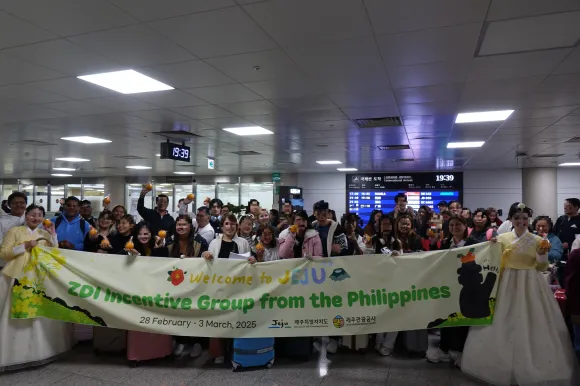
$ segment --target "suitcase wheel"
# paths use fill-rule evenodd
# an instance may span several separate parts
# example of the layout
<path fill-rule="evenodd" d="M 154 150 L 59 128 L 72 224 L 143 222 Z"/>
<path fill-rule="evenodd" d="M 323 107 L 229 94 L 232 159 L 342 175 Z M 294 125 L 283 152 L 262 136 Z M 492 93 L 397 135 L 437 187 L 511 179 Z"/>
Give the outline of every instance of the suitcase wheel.
<path fill-rule="evenodd" d="M 233 361 L 232 362 L 232 371 L 235 372 L 241 367 L 239 364 Z"/>
<path fill-rule="evenodd" d="M 129 361 L 129 366 L 130 368 L 134 368 L 138 367 L 139 364 L 138 361 Z"/>

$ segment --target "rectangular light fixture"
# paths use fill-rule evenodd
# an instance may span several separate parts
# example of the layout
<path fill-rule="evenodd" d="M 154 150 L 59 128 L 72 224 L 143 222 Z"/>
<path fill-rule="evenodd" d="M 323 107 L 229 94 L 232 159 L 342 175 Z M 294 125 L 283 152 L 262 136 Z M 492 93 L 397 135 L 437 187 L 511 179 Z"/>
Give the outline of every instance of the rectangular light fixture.
<path fill-rule="evenodd" d="M 262 127 L 258 126 L 253 126 L 249 127 L 244 127 L 228 128 L 224 128 L 223 130 L 231 133 L 234 134 L 242 136 L 261 135 L 265 135 L 274 134 L 273 132 Z"/>
<path fill-rule="evenodd" d="M 60 168 L 53 168 L 54 171 L 74 171 L 77 169 L 73 168 L 68 168 L 62 167 Z"/>
<path fill-rule="evenodd" d="M 345 172 L 354 171 L 358 171 L 358 169 L 356 168 L 337 168 L 338 171 Z"/>
<path fill-rule="evenodd" d="M 565 163 L 559 164 L 559 166 L 567 167 L 568 166 L 580 166 L 580 162 L 569 162 Z"/>
<path fill-rule="evenodd" d="M 63 140 L 81 143 L 86 144 L 97 144 L 106 143 L 110 143 L 113 141 L 87 136 L 77 136 L 75 137 L 62 137 L 61 139 Z"/>
<path fill-rule="evenodd" d="M 342 162 L 337 160 L 323 160 L 319 161 L 315 161 L 319 164 L 323 165 L 327 165 L 342 164 Z"/>
<path fill-rule="evenodd" d="M 515 110 L 501 110 L 499 111 L 489 111 L 481 112 L 463 113 L 459 113 L 456 118 L 455 123 L 469 123 L 480 122 L 501 121 L 506 120 Z"/>
<path fill-rule="evenodd" d="M 55 160 L 59 161 L 70 162 L 88 162 L 91 160 L 87 159 L 72 157 L 64 157 L 62 158 L 56 158 Z"/>
<path fill-rule="evenodd" d="M 158 156 L 156 157 L 160 157 L 162 155 L 158 153 L 154 155 Z"/>
<path fill-rule="evenodd" d="M 168 90 L 173 90 L 174 88 L 133 70 L 122 70 L 124 71 L 119 71 L 89 75 L 79 76 L 77 78 L 118 92 L 124 94 L 129 94 Z"/>
<path fill-rule="evenodd" d="M 182 175 L 192 175 L 196 173 L 193 172 L 181 171 L 172 172 L 175 174 Z"/>
<path fill-rule="evenodd" d="M 66 174 L 58 173 L 54 173 L 50 175 L 53 175 L 51 176 L 58 177 L 70 177 L 73 175 L 71 174 Z"/>
<path fill-rule="evenodd" d="M 146 166 L 135 165 L 131 166 L 126 166 L 127 169 L 144 170 L 148 169 L 152 169 L 152 167 Z"/>
<path fill-rule="evenodd" d="M 476 141 L 474 142 L 451 142 L 447 144 L 447 149 L 454 148 L 478 148 L 482 146 L 486 142 L 482 141 Z"/>

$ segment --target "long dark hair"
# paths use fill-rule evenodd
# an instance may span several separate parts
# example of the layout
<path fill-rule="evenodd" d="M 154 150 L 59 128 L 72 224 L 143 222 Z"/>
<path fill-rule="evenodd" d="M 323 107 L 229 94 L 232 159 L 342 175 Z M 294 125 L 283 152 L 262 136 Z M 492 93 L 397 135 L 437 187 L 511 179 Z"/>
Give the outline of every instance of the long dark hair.
<path fill-rule="evenodd" d="M 522 214 L 527 214 L 529 218 L 532 218 L 533 214 L 533 210 L 530 208 L 526 206 L 523 208 L 519 208 L 519 203 L 514 203 L 510 209 L 510 221 L 512 221 L 512 229 L 514 228 L 513 225 L 513 218 Z M 528 226 L 528 230 L 531 232 L 534 230 Z"/>
<path fill-rule="evenodd" d="M 383 212 L 380 210 L 374 209 L 371 213 L 369 220 L 363 231 L 365 234 L 372 235 L 376 233 L 376 229 L 374 227 L 375 222 L 374 217 L 375 217 L 377 213 L 381 213 L 381 217 L 384 216 Z M 380 225 L 380 221 L 379 219 L 379 223 Z M 379 226 L 377 226 L 378 230 Z"/>
<path fill-rule="evenodd" d="M 465 230 L 463 235 L 462 240 L 466 240 L 469 236 L 467 221 L 466 220 L 463 216 L 459 215 L 451 215 L 451 216 L 448 222 L 448 227 L 451 222 L 451 221 L 455 220 L 460 222 L 465 226 Z M 450 230 L 448 230 L 449 232 L 449 237 L 445 240 L 446 244 L 450 245 L 453 239 L 453 235 L 452 235 Z"/>
<path fill-rule="evenodd" d="M 486 209 L 484 208 L 478 208 L 474 211 L 473 212 L 473 216 L 474 218 L 477 213 L 479 213 L 483 214 L 481 215 L 486 217 L 486 222 L 483 229 L 484 231 L 488 229 L 491 225 L 491 220 Z M 473 222 L 473 225 L 475 229 L 475 222 Z"/>
<path fill-rule="evenodd" d="M 376 233 L 374 243 L 375 249 L 375 253 L 380 254 L 383 247 L 387 247 L 391 250 L 396 250 L 398 251 L 402 249 L 401 243 L 395 236 L 395 225 L 396 221 L 392 216 L 388 215 L 383 215 L 379 224 L 379 228 Z M 392 230 L 387 239 L 383 238 L 382 221 L 387 220 L 392 224 Z M 385 244 L 380 241 L 384 240 Z"/>
<path fill-rule="evenodd" d="M 405 213 L 403 214 L 399 214 L 395 222 L 394 229 L 394 234 L 395 238 L 399 240 L 401 244 L 403 250 L 412 250 L 412 246 L 416 245 L 416 241 L 419 237 L 415 232 L 413 228 L 413 217 L 409 214 Z M 399 236 L 399 223 L 404 219 L 408 219 L 411 223 L 410 230 L 406 238 L 404 238 Z"/>
<path fill-rule="evenodd" d="M 268 248 L 276 248 L 278 244 L 278 243 L 275 232 L 271 226 L 260 226 L 256 233 L 257 238 L 258 238 L 263 245 Z M 269 230 L 272 234 L 272 241 L 268 244 L 264 244 L 261 239 L 262 239 L 262 235 L 265 230 Z"/>
<path fill-rule="evenodd" d="M 146 256 L 150 255 L 153 250 L 155 246 L 155 239 L 150 224 L 146 222 L 142 221 L 135 226 L 133 236 L 133 243 L 136 249 L 141 255 Z M 150 239 L 146 246 L 142 244 L 139 240 L 138 236 L 140 232 L 144 228 L 148 230 L 151 235 Z M 148 251 L 146 250 L 148 247 Z"/>
<path fill-rule="evenodd" d="M 192 256 L 193 252 L 193 242 L 196 234 L 196 230 L 192 223 L 192 219 L 187 215 L 179 215 L 175 221 L 173 228 L 173 233 L 174 237 L 170 254 L 170 257 L 180 257 L 181 255 L 180 249 L 179 238 L 177 235 L 176 230 L 177 222 L 181 220 L 186 221 L 190 226 L 190 231 L 188 235 L 188 239 L 186 251 L 185 256 Z"/>

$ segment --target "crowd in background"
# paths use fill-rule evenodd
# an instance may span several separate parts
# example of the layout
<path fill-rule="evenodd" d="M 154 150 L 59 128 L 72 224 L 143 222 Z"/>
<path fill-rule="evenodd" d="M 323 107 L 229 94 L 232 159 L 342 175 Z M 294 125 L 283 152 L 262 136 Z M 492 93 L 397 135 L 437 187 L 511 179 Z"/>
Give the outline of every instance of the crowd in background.
<path fill-rule="evenodd" d="M 216 198 L 206 198 L 203 204 L 190 212 L 193 195 L 181 199 L 176 212 L 170 214 L 168 206 L 169 198 L 162 194 L 156 197 L 156 206 L 152 209 L 145 208 L 144 199 L 151 190 L 144 186 L 137 204 L 140 223 L 120 205 L 110 208 L 106 197 L 97 219 L 92 216 L 91 202 L 67 197 L 61 212 L 48 223 L 43 222 L 45 214 L 43 207 L 27 204 L 27 195 L 14 192 L 3 205 L 6 214 L 0 217 L 0 264 L 6 263 L 3 273 L 12 281 L 6 282 L 7 293 L 12 284 L 19 256 L 27 253 L 38 243 L 37 238 L 41 234 L 47 243 L 60 248 L 98 253 L 179 258 L 203 258 L 207 260 L 229 258 L 231 253 L 246 255 L 250 264 L 294 258 L 315 258 L 372 254 L 402 256 L 422 251 L 450 249 L 489 241 L 502 245 L 502 266 L 494 322 L 490 327 L 454 327 L 431 331 L 441 336 L 438 347 L 428 349 L 428 332 L 423 330 L 388 332 L 374 336 L 374 347 L 379 355 L 387 356 L 400 349 L 412 355 L 419 355 L 434 363 L 452 363 L 467 373 L 494 384 L 510 384 L 515 380 L 522 385 L 535 385 L 534 380 L 548 378 L 563 385 L 572 377 L 577 365 L 572 358 L 572 346 L 580 359 L 580 235 L 580 200 L 573 198 L 565 200 L 564 214 L 554 222 L 548 215 L 533 216 L 532 209 L 518 202 L 511 206 L 506 219 L 501 221 L 495 208 L 464 209 L 459 201 L 439 202 L 436 211 L 427 206 L 409 208 L 404 192 L 395 197 L 395 209 L 388 213 L 373 211 L 366 225 L 356 214 L 344 214 L 339 221 L 327 202 L 317 201 L 310 216 L 305 210 L 295 210 L 290 203 L 284 203 L 280 210 L 262 208 L 257 200 L 250 200 L 244 213 L 233 214 L 232 208 Z M 327 353 L 333 354 L 342 346 L 357 348 L 348 337 L 319 337 L 312 340 L 322 365 L 330 364 Z M 177 337 L 174 355 L 200 356 L 205 344 L 201 339 Z M 568 312 L 563 315 L 555 302 L 550 285 L 565 288 L 567 292 Z M 215 363 L 223 363 L 229 346 L 220 340 L 210 344 Z M 9 321 L 6 312 L 2 311 L 0 326 L 1 339 L 15 340 L 8 336 L 18 321 Z M 10 362 L 11 348 L 2 343 L 0 368 Z M 530 342 L 532 336 L 542 336 L 542 344 Z M 519 351 L 527 352 L 525 361 L 518 361 Z M 10 308 L 8 300 L 2 299 L 2 309 Z M 361 348 L 369 344 L 369 337 L 363 337 Z"/>

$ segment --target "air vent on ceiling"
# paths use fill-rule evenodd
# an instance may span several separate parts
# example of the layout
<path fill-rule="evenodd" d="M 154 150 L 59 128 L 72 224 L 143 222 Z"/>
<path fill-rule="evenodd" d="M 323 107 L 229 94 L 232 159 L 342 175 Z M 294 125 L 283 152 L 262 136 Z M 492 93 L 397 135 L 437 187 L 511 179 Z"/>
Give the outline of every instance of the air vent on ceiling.
<path fill-rule="evenodd" d="M 152 133 L 169 139 L 188 140 L 193 138 L 197 138 L 202 136 L 195 134 L 188 131 L 184 131 L 176 130 L 177 131 L 169 130 L 164 130 L 166 131 L 154 132 Z"/>
<path fill-rule="evenodd" d="M 139 160 L 146 159 L 146 158 L 138 156 L 128 155 L 124 156 L 115 156 L 115 158 L 125 159 L 132 160 Z"/>
<path fill-rule="evenodd" d="M 399 159 L 393 159 L 392 162 L 414 162 L 414 159 L 408 158 L 403 158 Z"/>
<path fill-rule="evenodd" d="M 232 154 L 241 155 L 239 156 L 246 155 L 258 155 L 262 154 L 254 151 L 238 151 L 236 152 L 232 152 Z"/>
<path fill-rule="evenodd" d="M 381 117 L 383 118 L 378 118 L 354 119 L 355 124 L 360 128 L 370 128 L 390 126 L 402 126 L 402 122 L 400 117 Z"/>
<path fill-rule="evenodd" d="M 565 154 L 536 154 L 531 157 L 535 158 L 555 158 L 563 156 Z"/>
<path fill-rule="evenodd" d="M 446 138 L 446 136 L 421 136 L 413 138 L 413 140 L 422 140 L 433 139 L 442 138 Z"/>
<path fill-rule="evenodd" d="M 56 146 L 56 144 L 43 141 L 35 140 L 26 140 L 18 142 L 18 143 L 27 145 L 36 146 Z"/>
<path fill-rule="evenodd" d="M 115 167 L 106 166 L 104 167 L 97 167 L 94 169 L 118 169 Z M 79 169 L 82 170 L 86 170 L 84 169 Z"/>
<path fill-rule="evenodd" d="M 277 165 L 294 165 L 295 163 L 296 162 L 284 161 L 280 161 L 282 162 L 277 162 Z"/>
<path fill-rule="evenodd" d="M 317 144 L 315 145 L 316 147 L 325 148 L 329 146 L 330 145 L 326 144 Z"/>
<path fill-rule="evenodd" d="M 410 149 L 409 145 L 380 145 L 376 147 L 380 150 L 406 150 Z"/>
<path fill-rule="evenodd" d="M 575 143 L 580 142 L 580 137 L 574 137 L 572 138 L 565 142 L 568 143 Z"/>

